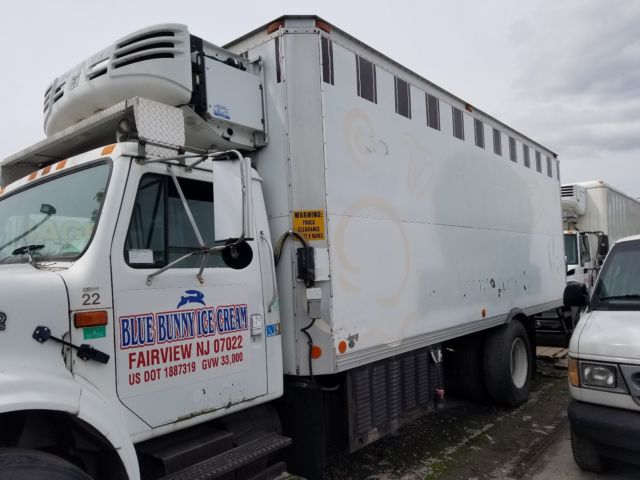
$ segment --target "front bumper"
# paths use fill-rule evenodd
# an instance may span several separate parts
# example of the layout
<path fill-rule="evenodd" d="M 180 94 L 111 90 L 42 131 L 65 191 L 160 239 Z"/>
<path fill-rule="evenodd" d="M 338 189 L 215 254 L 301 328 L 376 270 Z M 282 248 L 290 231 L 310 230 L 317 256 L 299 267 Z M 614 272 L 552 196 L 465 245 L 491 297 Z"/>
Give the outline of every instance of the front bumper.
<path fill-rule="evenodd" d="M 572 400 L 568 408 L 568 416 L 573 432 L 579 436 L 593 442 L 603 455 L 637 463 L 640 461 L 640 413 L 628 410 L 581 402 Z"/>

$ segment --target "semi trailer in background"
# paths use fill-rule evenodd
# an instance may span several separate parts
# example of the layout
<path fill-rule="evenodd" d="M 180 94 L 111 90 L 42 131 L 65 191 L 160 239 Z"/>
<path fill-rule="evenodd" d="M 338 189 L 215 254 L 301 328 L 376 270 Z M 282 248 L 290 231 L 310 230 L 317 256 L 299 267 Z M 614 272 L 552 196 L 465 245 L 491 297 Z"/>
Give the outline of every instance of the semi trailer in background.
<path fill-rule="evenodd" d="M 561 185 L 562 207 L 567 278 L 568 283 L 580 283 L 585 284 L 590 294 L 610 244 L 625 236 L 640 234 L 640 201 L 599 180 Z M 540 343 L 568 343 L 569 338 L 579 318 L 579 309 L 564 307 L 554 312 L 546 312 L 537 318 L 537 331 Z"/>

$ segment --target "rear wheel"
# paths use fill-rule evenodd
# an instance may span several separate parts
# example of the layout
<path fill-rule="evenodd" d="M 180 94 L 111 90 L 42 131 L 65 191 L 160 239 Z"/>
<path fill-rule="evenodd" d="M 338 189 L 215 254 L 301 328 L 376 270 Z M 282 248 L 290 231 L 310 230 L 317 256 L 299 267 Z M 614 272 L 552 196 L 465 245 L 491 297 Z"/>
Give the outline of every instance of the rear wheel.
<path fill-rule="evenodd" d="M 581 470 L 597 473 L 604 473 L 608 467 L 605 458 L 599 454 L 594 443 L 576 434 L 572 428 L 571 433 L 571 443 L 574 460 L 575 462 Z"/>
<path fill-rule="evenodd" d="M 521 322 L 514 319 L 511 323 L 497 328 L 488 333 L 485 340 L 484 359 L 485 384 L 488 395 L 495 403 L 511 407 L 520 405 L 527 400 L 529 395 L 532 367 L 530 342 L 525 328 Z"/>
<path fill-rule="evenodd" d="M 11 448 L 0 449 L 0 480 L 91 480 L 91 477 L 74 465 L 63 459 L 54 455 L 42 451 Z"/>

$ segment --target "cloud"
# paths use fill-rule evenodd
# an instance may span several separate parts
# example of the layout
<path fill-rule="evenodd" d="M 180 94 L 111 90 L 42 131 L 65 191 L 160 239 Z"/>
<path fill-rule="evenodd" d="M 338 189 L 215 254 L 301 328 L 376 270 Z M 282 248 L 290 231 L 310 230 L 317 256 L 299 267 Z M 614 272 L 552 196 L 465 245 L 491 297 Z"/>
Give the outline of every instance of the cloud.
<path fill-rule="evenodd" d="M 517 103 L 517 109 L 511 112 L 514 124 L 559 154 L 562 166 L 563 181 L 579 181 L 602 178 L 616 186 L 625 186 L 630 193 L 640 196 L 640 186 L 629 180 L 640 176 L 640 165 L 636 166 L 640 153 L 640 36 L 637 29 L 640 24 L 640 2 L 609 2 L 597 0 L 566 0 L 561 2 L 543 2 L 531 15 L 512 22 L 508 38 L 517 57 L 512 88 L 512 101 Z"/>
<path fill-rule="evenodd" d="M 618 2 L 614 4 L 597 0 L 576 0 L 559 2 L 546 2 L 535 15 L 514 23 L 510 35 L 519 50 L 521 69 L 514 86 L 521 91 L 531 91 L 533 86 L 541 99 L 548 95 L 571 97 L 589 95 L 598 100 L 619 100 L 640 93 L 640 36 L 637 29 L 640 24 L 640 2 Z"/>

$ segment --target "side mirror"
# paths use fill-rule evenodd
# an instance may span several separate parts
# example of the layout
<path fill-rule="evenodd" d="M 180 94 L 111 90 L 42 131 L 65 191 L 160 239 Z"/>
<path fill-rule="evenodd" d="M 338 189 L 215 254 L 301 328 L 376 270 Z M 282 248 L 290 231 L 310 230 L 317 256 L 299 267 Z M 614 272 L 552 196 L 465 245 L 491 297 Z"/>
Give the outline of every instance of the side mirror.
<path fill-rule="evenodd" d="M 576 271 L 574 267 L 573 269 L 568 270 L 566 274 L 567 276 L 571 276 L 575 275 Z"/>
<path fill-rule="evenodd" d="M 239 243 L 227 246 L 222 251 L 222 258 L 226 266 L 227 266 L 233 269 L 240 270 L 246 268 L 251 262 L 253 258 L 253 252 L 251 246 L 245 241 Z"/>
<path fill-rule="evenodd" d="M 563 296 L 563 304 L 568 307 L 582 307 L 587 305 L 588 299 L 588 294 L 587 289 L 585 284 L 579 283 L 569 283 L 565 288 Z"/>
<path fill-rule="evenodd" d="M 604 258 L 608 252 L 609 250 L 609 242 L 608 235 L 601 233 L 599 234 L 598 235 L 598 255 Z"/>
<path fill-rule="evenodd" d="M 250 238 L 249 225 L 251 198 L 250 200 L 251 187 L 250 183 L 251 175 L 250 161 L 246 158 L 236 158 L 238 159 L 213 160 L 214 216 L 214 222 L 215 242 L 221 242 L 245 238 Z"/>
<path fill-rule="evenodd" d="M 40 211 L 42 213 L 48 216 L 51 216 L 57 213 L 55 207 L 49 204 L 41 204 Z"/>

